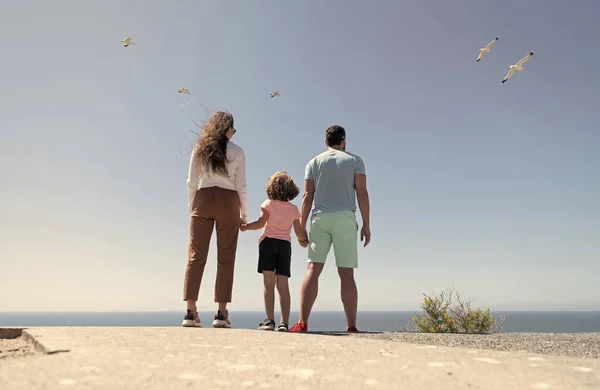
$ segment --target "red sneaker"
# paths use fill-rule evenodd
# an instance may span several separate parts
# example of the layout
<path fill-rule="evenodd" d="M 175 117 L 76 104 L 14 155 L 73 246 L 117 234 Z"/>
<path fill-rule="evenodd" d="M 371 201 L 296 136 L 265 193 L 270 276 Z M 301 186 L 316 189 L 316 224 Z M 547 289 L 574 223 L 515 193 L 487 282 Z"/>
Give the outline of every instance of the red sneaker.
<path fill-rule="evenodd" d="M 355 333 L 360 331 L 355 327 L 349 327 L 348 329 L 347 327 L 347 332 L 353 332 Z"/>
<path fill-rule="evenodd" d="M 308 330 L 307 324 L 298 322 L 288 331 L 293 332 L 307 332 Z"/>

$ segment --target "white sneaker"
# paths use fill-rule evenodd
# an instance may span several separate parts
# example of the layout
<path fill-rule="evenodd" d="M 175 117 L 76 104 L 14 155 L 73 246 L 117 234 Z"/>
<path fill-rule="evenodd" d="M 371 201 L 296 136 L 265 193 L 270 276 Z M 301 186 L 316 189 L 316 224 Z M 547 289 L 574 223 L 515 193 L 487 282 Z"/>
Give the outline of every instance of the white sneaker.
<path fill-rule="evenodd" d="M 198 312 L 194 311 L 193 313 L 192 311 L 188 309 L 183 321 L 182 324 L 183 327 L 202 327 L 198 314 Z"/>
<path fill-rule="evenodd" d="M 212 327 L 217 328 L 231 328 L 231 324 L 229 321 L 228 316 L 228 312 L 227 310 L 225 315 L 219 311 L 218 310 L 214 317 L 213 324 L 212 322 Z"/>

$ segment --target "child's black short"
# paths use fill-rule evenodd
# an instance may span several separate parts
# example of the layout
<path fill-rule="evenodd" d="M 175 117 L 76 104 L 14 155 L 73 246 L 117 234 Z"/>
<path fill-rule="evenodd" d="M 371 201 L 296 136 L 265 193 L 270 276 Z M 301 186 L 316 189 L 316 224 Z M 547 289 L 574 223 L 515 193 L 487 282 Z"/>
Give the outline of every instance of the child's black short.
<path fill-rule="evenodd" d="M 262 273 L 264 271 L 271 271 L 283 276 L 291 277 L 291 242 L 284 240 L 266 237 L 259 243 L 259 250 L 258 273 Z"/>

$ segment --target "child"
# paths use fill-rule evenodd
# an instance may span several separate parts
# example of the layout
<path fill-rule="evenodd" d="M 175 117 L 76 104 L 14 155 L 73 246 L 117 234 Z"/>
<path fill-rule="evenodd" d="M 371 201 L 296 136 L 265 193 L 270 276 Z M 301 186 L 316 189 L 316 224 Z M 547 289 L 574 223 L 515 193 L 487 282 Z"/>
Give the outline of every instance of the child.
<path fill-rule="evenodd" d="M 296 235 L 302 247 L 308 247 L 307 239 L 301 228 L 300 223 L 301 214 L 297 207 L 290 202 L 299 194 L 299 189 L 290 176 L 283 172 L 279 171 L 270 177 L 266 189 L 268 199 L 262 203 L 260 216 L 258 220 L 247 224 L 242 224 L 240 228 L 242 231 L 264 229 L 259 239 L 259 249 L 258 272 L 263 274 L 266 318 L 259 328 L 261 330 L 275 330 L 274 311 L 274 304 L 275 300 L 274 289 L 276 285 L 279 294 L 281 309 L 281 321 L 276 331 L 288 332 L 290 305 L 290 297 L 288 279 L 291 275 L 291 230 L 293 225 Z"/>

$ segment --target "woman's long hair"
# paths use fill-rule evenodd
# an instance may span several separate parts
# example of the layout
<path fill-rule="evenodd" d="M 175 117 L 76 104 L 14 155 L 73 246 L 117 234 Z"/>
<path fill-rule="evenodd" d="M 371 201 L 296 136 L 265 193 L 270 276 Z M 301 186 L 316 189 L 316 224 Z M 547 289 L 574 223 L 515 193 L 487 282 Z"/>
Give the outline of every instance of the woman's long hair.
<path fill-rule="evenodd" d="M 229 140 L 225 135 L 234 124 L 233 116 L 229 113 L 220 111 L 214 113 L 204 125 L 202 133 L 199 135 L 194 152 L 198 158 L 199 164 L 207 173 L 228 176 L 228 161 L 226 155 L 227 144 Z"/>

